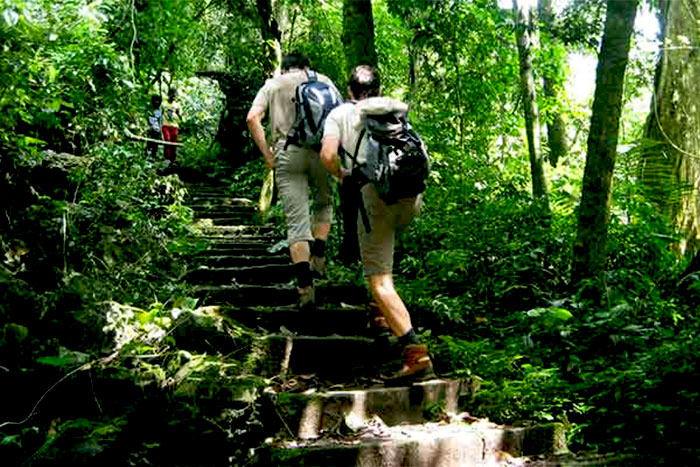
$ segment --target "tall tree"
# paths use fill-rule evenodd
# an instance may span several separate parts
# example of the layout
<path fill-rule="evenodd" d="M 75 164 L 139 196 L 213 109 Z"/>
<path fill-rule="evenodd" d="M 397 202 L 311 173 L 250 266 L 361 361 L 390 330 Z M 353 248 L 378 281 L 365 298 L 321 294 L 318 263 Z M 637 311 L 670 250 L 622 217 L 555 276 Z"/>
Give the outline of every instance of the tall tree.
<path fill-rule="evenodd" d="M 590 291 L 593 298 L 599 300 L 602 296 L 601 280 L 606 256 L 606 247 L 612 188 L 612 178 L 615 162 L 620 120 L 624 79 L 636 11 L 639 0 L 608 0 L 604 31 L 596 75 L 596 86 L 589 133 L 587 155 L 583 181 L 582 196 L 579 208 L 577 236 L 573 247 L 572 283 L 577 284 L 583 280 L 592 279 L 595 285 Z"/>
<path fill-rule="evenodd" d="M 697 21 L 700 16 L 700 6 L 699 2 L 665 1 L 662 5 L 662 17 L 664 45 L 657 67 L 655 87 L 650 114 L 647 122 L 646 137 L 659 142 L 646 152 L 642 172 L 642 180 L 651 197 L 685 235 L 680 246 L 680 252 L 692 254 L 700 250 L 700 115 L 697 110 L 698 102 L 697 82 L 700 78 L 700 29 Z"/>
<path fill-rule="evenodd" d="M 346 71 L 348 72 L 357 65 L 362 64 L 368 64 L 377 67 L 377 55 L 375 45 L 374 22 L 373 17 L 371 0 L 344 0 L 343 15 L 343 27 L 342 40 L 344 47 L 346 59 Z"/>
<path fill-rule="evenodd" d="M 261 34 L 263 39 L 264 71 L 269 75 L 279 66 L 281 55 L 281 33 L 276 19 L 274 16 L 272 6 L 272 0 L 256 0 L 256 4 L 260 19 Z"/>
<path fill-rule="evenodd" d="M 556 107 L 550 106 L 546 112 L 547 140 L 549 151 L 549 160 L 552 166 L 556 166 L 559 159 L 565 156 L 568 150 L 567 126 L 563 115 Z M 555 61 L 543 75 L 543 89 L 544 97 L 550 101 L 555 103 L 560 100 L 560 96 L 561 88 L 552 75 L 561 74 L 556 72 L 561 70 L 562 64 Z M 558 40 L 551 34 L 554 17 L 552 9 L 552 0 L 539 0 L 538 5 L 538 12 L 540 20 L 544 27 L 549 39 L 549 46 L 552 50 L 558 46 Z"/>
<path fill-rule="evenodd" d="M 518 4 L 518 0 L 513 0 L 513 8 L 515 16 L 515 26 L 520 65 L 521 92 L 523 99 L 523 108 L 525 120 L 532 181 L 532 190 L 534 198 L 547 203 L 547 186 L 540 146 L 539 115 L 536 97 L 536 91 L 532 59 L 532 49 L 534 42 L 535 26 L 532 11 L 525 3 Z"/>

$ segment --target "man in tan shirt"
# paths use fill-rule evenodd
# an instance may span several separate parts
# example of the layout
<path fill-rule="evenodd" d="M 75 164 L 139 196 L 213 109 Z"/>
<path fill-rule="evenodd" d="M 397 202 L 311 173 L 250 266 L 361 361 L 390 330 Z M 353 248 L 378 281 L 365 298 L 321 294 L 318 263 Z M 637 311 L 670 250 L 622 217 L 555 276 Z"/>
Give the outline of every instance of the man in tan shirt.
<path fill-rule="evenodd" d="M 396 229 L 409 223 L 418 214 L 421 195 L 402 199 L 389 205 L 380 198 L 373 184 L 365 184 L 361 189 L 361 201 L 364 205 L 369 223 L 368 230 L 361 218 L 357 221 L 357 232 L 365 277 L 371 293 L 393 334 L 397 336 L 403 348 L 404 359 L 402 367 L 393 377 L 397 381 L 428 377 L 434 375 L 427 347 L 414 331 L 409 313 L 394 285 L 392 271 Z M 347 102 L 332 110 L 326 119 L 321 152 L 321 161 L 328 171 L 342 181 L 350 174 L 351 161 L 345 160 L 345 168 L 341 168 L 340 147 L 352 154 L 358 164 L 365 162 L 363 151 L 366 139 L 362 139 L 365 115 L 382 115 L 392 111 L 406 113 L 407 105 L 394 99 L 380 97 L 379 75 L 371 66 L 361 65 L 353 70 L 347 87 L 352 102 Z"/>
<path fill-rule="evenodd" d="M 305 308 L 313 306 L 314 298 L 312 269 L 320 274 L 325 273 L 325 243 L 329 232 L 332 212 L 328 174 L 320 163 L 318 152 L 312 149 L 299 147 L 293 143 L 287 143 L 287 137 L 296 120 L 295 100 L 297 87 L 308 80 L 309 59 L 299 54 L 289 54 L 282 59 L 281 75 L 268 79 L 256 96 L 247 116 L 248 128 L 268 167 L 276 168 L 280 195 L 285 211 L 291 259 L 295 268 L 297 287 L 300 295 L 299 306 Z M 269 117 L 270 138 L 268 143 L 262 121 L 267 112 Z M 337 94 L 337 90 L 328 77 L 317 73 L 318 81 L 327 83 Z M 314 190 L 314 200 L 310 210 L 309 201 L 309 188 Z"/>

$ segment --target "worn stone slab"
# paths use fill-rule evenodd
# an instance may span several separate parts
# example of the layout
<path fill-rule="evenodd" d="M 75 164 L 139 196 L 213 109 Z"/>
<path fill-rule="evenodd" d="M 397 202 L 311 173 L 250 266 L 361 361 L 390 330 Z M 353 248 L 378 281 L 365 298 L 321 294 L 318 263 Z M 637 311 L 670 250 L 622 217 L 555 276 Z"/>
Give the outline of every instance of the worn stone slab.
<path fill-rule="evenodd" d="M 366 337 L 333 335 L 329 336 L 301 336 L 278 334 L 271 334 L 260 339 L 259 343 L 261 356 L 256 370 L 259 375 L 270 377 L 280 375 L 315 375 L 321 378 L 338 382 L 347 382 L 359 377 L 376 375 L 379 367 L 383 362 L 378 357 L 374 340 Z"/>
<path fill-rule="evenodd" d="M 239 307 L 291 305 L 296 303 L 298 297 L 298 293 L 295 287 L 290 284 L 266 285 L 252 285 L 241 284 L 235 285 L 200 286 L 195 287 L 195 295 L 202 298 L 204 303 L 211 305 L 225 305 L 227 304 Z"/>
<path fill-rule="evenodd" d="M 323 465 L 369 467 L 431 467 L 500 466 L 507 465 L 512 458 L 539 453 L 526 451 L 525 446 L 536 447 L 528 441 L 534 436 L 540 439 L 540 433 L 548 433 L 549 444 L 536 444 L 543 452 L 562 449 L 557 440 L 565 430 L 561 424 L 553 424 L 530 428 L 520 427 L 508 427 L 478 423 L 473 425 L 459 424 L 444 425 L 430 423 L 421 425 L 370 428 L 365 434 L 343 440 L 291 441 L 274 445 L 259 453 L 257 465 L 294 466 L 319 466 Z"/>
<path fill-rule="evenodd" d="M 187 201 L 189 207 L 202 206 L 231 206 L 244 207 L 258 210 L 254 201 L 248 199 L 232 197 L 230 194 L 220 194 L 208 195 L 202 195 L 192 194 Z"/>
<path fill-rule="evenodd" d="M 361 305 L 355 306 L 338 306 L 330 305 L 326 307 L 320 307 L 314 310 L 299 311 L 296 306 L 289 306 L 254 308 L 231 308 L 223 307 L 222 312 L 231 318 L 251 328 L 257 327 L 273 332 L 278 332 L 282 327 L 294 333 L 309 335 L 327 335 L 336 334 L 366 336 L 371 337 L 371 333 L 368 327 L 369 323 L 366 307 Z"/>
<path fill-rule="evenodd" d="M 269 246 L 251 243 L 250 244 L 229 242 L 225 244 L 213 244 L 210 248 L 199 253 L 199 256 L 248 256 L 252 255 L 259 256 L 283 256 L 287 257 L 289 262 L 289 255 L 287 251 L 269 252 Z"/>
<path fill-rule="evenodd" d="M 294 279 L 294 272 L 293 265 L 289 263 L 287 264 L 270 264 L 264 265 L 221 268 L 203 266 L 188 273 L 186 279 L 189 283 L 196 284 L 222 284 L 234 282 L 240 284 L 257 284 L 264 285 L 274 283 L 288 283 Z M 270 256 L 265 253 L 260 256 Z"/>
<path fill-rule="evenodd" d="M 218 226 L 253 226 L 251 225 L 260 226 L 260 221 L 253 216 L 234 216 L 229 215 L 227 216 L 210 216 L 205 214 L 203 215 L 197 216 L 198 221 L 201 220 L 211 221 L 213 225 Z"/>
<path fill-rule="evenodd" d="M 256 255 L 236 256 L 226 255 L 216 256 L 200 255 L 197 259 L 197 263 L 214 268 L 240 267 L 244 267 L 260 265 L 284 265 L 289 264 L 290 260 L 288 255 Z"/>
<path fill-rule="evenodd" d="M 208 219 L 200 219 L 195 223 L 194 227 L 206 235 L 229 236 L 240 236 L 251 235 L 256 236 L 276 233 L 276 228 L 273 224 L 257 225 L 220 225 L 215 223 Z"/>
<path fill-rule="evenodd" d="M 198 215 L 254 215 L 258 213 L 256 206 L 248 205 L 233 204 L 229 205 L 217 202 L 216 204 L 196 204 L 189 207 Z"/>
<path fill-rule="evenodd" d="M 226 207 L 203 207 L 200 206 L 192 208 L 196 216 L 199 217 L 211 218 L 234 217 L 250 218 L 254 217 L 257 213 L 255 209 L 247 207 L 240 207 L 236 206 Z"/>
<path fill-rule="evenodd" d="M 265 245 L 269 248 L 273 246 L 282 239 L 268 235 L 256 236 L 252 235 L 244 236 L 214 236 L 202 235 L 198 237 L 208 242 L 210 242 L 214 245 L 231 243 L 242 244 L 256 244 Z"/>
<path fill-rule="evenodd" d="M 375 417 L 379 417 L 386 425 L 413 424 L 434 421 L 443 413 L 455 413 L 458 409 L 461 381 L 452 380 L 435 379 L 402 387 L 382 387 L 363 389 L 319 392 L 309 391 L 297 394 L 279 393 L 272 393 L 278 412 L 288 426 L 297 429 L 297 438 L 302 439 L 314 439 L 338 429 L 348 416 L 354 424 L 366 425 Z"/>
<path fill-rule="evenodd" d="M 298 299 L 298 292 L 293 283 L 265 286 L 267 285 L 253 285 L 239 284 L 208 286 L 199 286 L 194 289 L 198 297 L 203 297 L 209 305 L 230 305 L 242 308 L 258 306 L 262 307 L 295 305 Z M 331 285 L 316 286 L 316 301 L 319 306 L 326 305 L 333 303 L 338 304 L 342 303 L 354 305 L 367 303 L 367 293 L 364 288 L 351 285 Z"/>

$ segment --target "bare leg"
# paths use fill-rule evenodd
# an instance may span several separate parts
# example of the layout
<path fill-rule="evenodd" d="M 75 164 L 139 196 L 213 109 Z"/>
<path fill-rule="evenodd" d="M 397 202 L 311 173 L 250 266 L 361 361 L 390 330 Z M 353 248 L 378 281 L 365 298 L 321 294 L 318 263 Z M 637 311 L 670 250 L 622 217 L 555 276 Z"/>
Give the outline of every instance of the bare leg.
<path fill-rule="evenodd" d="M 295 263 L 304 261 L 307 262 L 309 261 L 310 253 L 309 243 L 306 241 L 301 241 L 290 244 L 290 254 L 292 262 Z"/>
<path fill-rule="evenodd" d="M 411 330 L 412 326 L 410 316 L 402 300 L 399 296 L 394 286 L 392 274 L 380 274 L 378 275 L 373 275 L 368 278 L 369 287 L 372 294 L 394 335 L 399 336 L 403 336 Z"/>

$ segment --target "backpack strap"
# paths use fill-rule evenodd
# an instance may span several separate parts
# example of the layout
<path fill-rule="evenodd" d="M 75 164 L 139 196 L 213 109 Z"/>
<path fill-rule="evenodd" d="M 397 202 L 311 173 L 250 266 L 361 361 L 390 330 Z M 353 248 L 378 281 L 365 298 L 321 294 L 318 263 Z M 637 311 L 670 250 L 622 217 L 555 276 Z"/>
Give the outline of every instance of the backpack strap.
<path fill-rule="evenodd" d="M 358 162 L 358 155 L 361 143 L 366 133 L 366 128 L 363 128 L 359 136 L 355 149 L 353 153 L 348 152 L 341 147 L 343 154 L 349 157 L 353 163 L 353 169 L 361 165 Z"/>
<path fill-rule="evenodd" d="M 317 73 L 314 70 L 308 69 L 306 71 L 308 82 L 314 82 L 318 81 Z"/>

